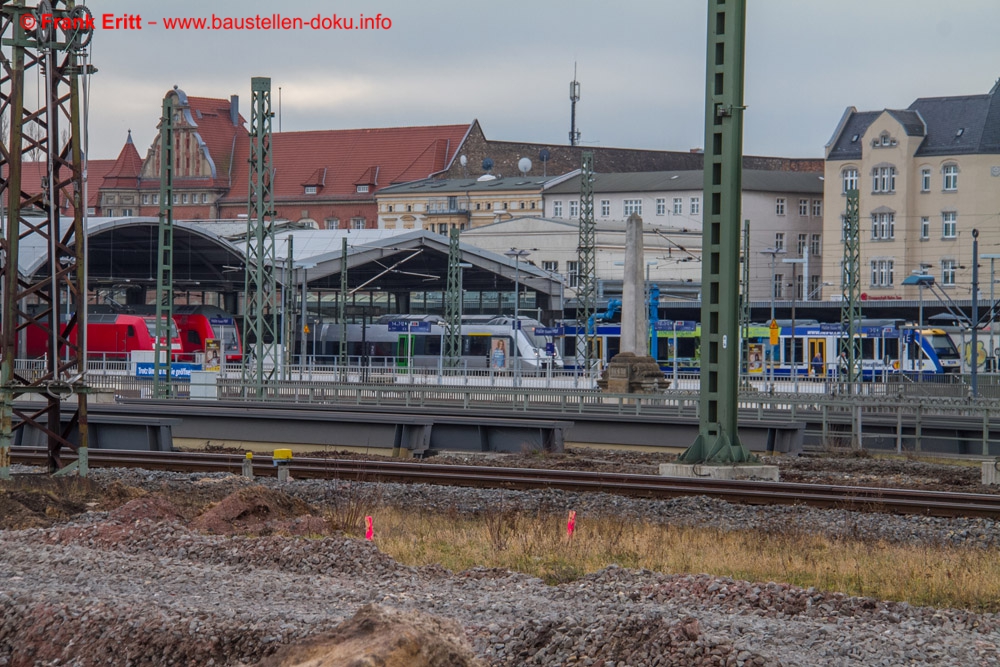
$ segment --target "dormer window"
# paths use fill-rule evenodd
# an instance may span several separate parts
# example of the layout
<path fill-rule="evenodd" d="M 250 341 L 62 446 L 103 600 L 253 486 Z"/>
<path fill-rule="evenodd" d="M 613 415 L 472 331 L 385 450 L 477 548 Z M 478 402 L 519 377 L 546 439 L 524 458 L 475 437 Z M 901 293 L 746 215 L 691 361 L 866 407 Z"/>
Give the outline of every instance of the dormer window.
<path fill-rule="evenodd" d="M 309 195 L 315 195 L 318 191 L 318 187 L 314 185 L 308 185 L 304 187 L 304 194 Z"/>
<path fill-rule="evenodd" d="M 356 190 L 357 193 L 368 193 L 369 191 L 370 186 L 366 184 L 364 185 L 357 185 Z"/>

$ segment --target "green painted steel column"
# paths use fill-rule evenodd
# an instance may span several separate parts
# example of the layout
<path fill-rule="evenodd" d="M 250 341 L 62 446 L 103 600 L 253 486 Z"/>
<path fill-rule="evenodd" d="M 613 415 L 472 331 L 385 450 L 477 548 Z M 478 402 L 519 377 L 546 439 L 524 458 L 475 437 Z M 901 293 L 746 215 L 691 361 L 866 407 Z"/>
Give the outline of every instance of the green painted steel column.
<path fill-rule="evenodd" d="M 862 356 L 860 332 L 861 308 L 861 285 L 859 207 L 859 190 L 850 188 L 847 192 L 844 226 L 844 246 L 842 276 L 842 295 L 841 322 L 845 335 L 841 339 L 840 351 L 846 355 L 846 374 L 847 390 L 852 393 L 858 388 L 857 384 L 861 379 L 861 362 Z M 857 434 L 852 420 L 852 440 L 857 441 Z"/>
<path fill-rule="evenodd" d="M 347 346 L 348 328 L 346 318 L 346 299 L 348 295 L 348 241 L 346 235 L 342 240 L 340 278 L 340 291 L 338 305 L 338 317 L 340 328 L 339 364 L 342 381 L 346 381 L 347 363 L 348 363 Z"/>
<path fill-rule="evenodd" d="M 577 335 L 577 357 L 582 361 L 585 374 L 590 374 L 595 356 L 594 343 L 594 332 L 589 329 L 589 321 L 596 311 L 596 227 L 593 204 L 593 190 L 594 176 L 592 151 L 585 151 L 582 155 L 582 167 L 580 179 L 580 205 L 578 251 L 577 317 L 584 335 Z"/>
<path fill-rule="evenodd" d="M 691 463 L 725 463 L 750 461 L 753 457 L 739 440 L 737 414 L 740 355 L 739 332 L 740 309 L 739 286 L 744 58 L 745 18 L 746 0 L 710 0 L 709 5 L 706 86 L 706 127 L 705 134 L 702 298 L 701 321 L 702 333 L 700 358 L 701 372 L 700 419 L 699 434 L 694 444 L 681 455 L 679 461 Z"/>
<path fill-rule="evenodd" d="M 445 343 L 444 362 L 446 368 L 455 369 L 459 367 L 461 362 L 461 310 L 462 306 L 461 281 L 461 255 L 459 238 L 460 234 L 458 227 L 452 227 L 450 231 L 448 263 L 447 272 L 447 286 L 444 305 L 445 333 Z"/>
<path fill-rule="evenodd" d="M 277 359 L 277 339 L 275 323 L 276 300 L 274 217 L 272 185 L 271 144 L 272 137 L 271 82 L 269 77 L 252 77 L 251 82 L 252 99 L 251 110 L 247 242 L 246 259 L 244 325 L 244 344 L 251 353 L 249 359 L 244 354 L 243 373 L 244 392 L 253 391 L 257 397 L 264 397 L 264 387 L 274 376 Z"/>
<path fill-rule="evenodd" d="M 154 355 L 154 396 L 158 398 L 169 398 L 172 394 L 172 370 L 171 347 L 173 284 L 173 240 L 174 232 L 173 213 L 174 147 L 174 132 L 173 101 L 175 93 L 170 91 L 163 100 L 160 129 L 160 204 L 157 253 L 158 261 L 156 293 L 156 311 Z"/>

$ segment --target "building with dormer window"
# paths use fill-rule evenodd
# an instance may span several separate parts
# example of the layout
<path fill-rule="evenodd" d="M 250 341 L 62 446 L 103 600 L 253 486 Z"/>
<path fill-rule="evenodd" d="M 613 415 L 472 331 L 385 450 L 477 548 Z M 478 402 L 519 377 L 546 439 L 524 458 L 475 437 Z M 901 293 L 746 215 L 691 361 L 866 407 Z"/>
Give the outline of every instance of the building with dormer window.
<path fill-rule="evenodd" d="M 919 299 L 919 285 L 900 285 L 911 272 L 927 272 L 956 299 L 971 298 L 972 229 L 979 229 L 982 254 L 1000 247 L 1000 224 L 996 221 L 1000 205 L 1000 80 L 988 94 L 917 99 L 908 108 L 861 111 L 848 107 L 826 148 L 824 237 L 830 240 L 845 238 L 843 230 L 847 190 L 858 189 L 860 206 L 861 286 L 868 299 Z M 823 279 L 840 285 L 843 256 L 826 255 L 823 259 Z"/>

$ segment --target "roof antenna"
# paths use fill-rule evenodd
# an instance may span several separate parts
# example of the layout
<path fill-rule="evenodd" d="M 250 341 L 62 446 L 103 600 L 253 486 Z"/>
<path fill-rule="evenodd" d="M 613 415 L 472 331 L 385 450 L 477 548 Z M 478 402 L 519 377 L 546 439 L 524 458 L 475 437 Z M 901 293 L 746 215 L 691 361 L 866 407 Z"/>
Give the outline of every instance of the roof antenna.
<path fill-rule="evenodd" d="M 570 92 L 569 96 L 571 101 L 571 128 L 569 134 L 570 146 L 577 146 L 580 138 L 580 132 L 576 127 L 575 111 L 577 102 L 580 98 L 580 85 L 576 78 L 576 63 L 574 63 L 574 78 L 570 85 Z"/>

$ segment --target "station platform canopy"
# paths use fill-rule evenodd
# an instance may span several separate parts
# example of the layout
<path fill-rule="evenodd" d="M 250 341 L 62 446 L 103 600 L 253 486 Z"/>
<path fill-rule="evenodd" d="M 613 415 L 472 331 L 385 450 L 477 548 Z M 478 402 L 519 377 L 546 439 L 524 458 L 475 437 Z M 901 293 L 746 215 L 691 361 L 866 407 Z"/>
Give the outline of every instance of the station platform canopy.
<path fill-rule="evenodd" d="M 339 291 L 341 272 L 346 264 L 349 291 L 423 292 L 446 291 L 449 245 L 448 237 L 425 230 L 318 230 L 289 223 L 276 223 L 275 246 L 277 283 L 299 286 L 305 281 L 309 291 Z M 174 289 L 226 293 L 242 292 L 244 286 L 247 224 L 245 220 L 177 221 L 174 230 Z M 156 288 L 158 219 L 150 217 L 88 218 L 88 288 L 127 287 Z M 522 289 L 537 292 L 554 309 L 560 309 L 563 290 L 559 278 L 524 261 L 517 263 L 512 259 L 462 242 L 461 249 L 463 289 L 479 291 L 513 291 L 517 281 Z M 47 272 L 47 250 L 36 234 L 28 237 L 39 242 L 19 245 L 18 265 L 22 276 L 32 276 Z M 293 252 L 291 271 L 286 266 L 290 239 Z M 346 259 L 341 257 L 344 237 L 349 245 Z"/>

